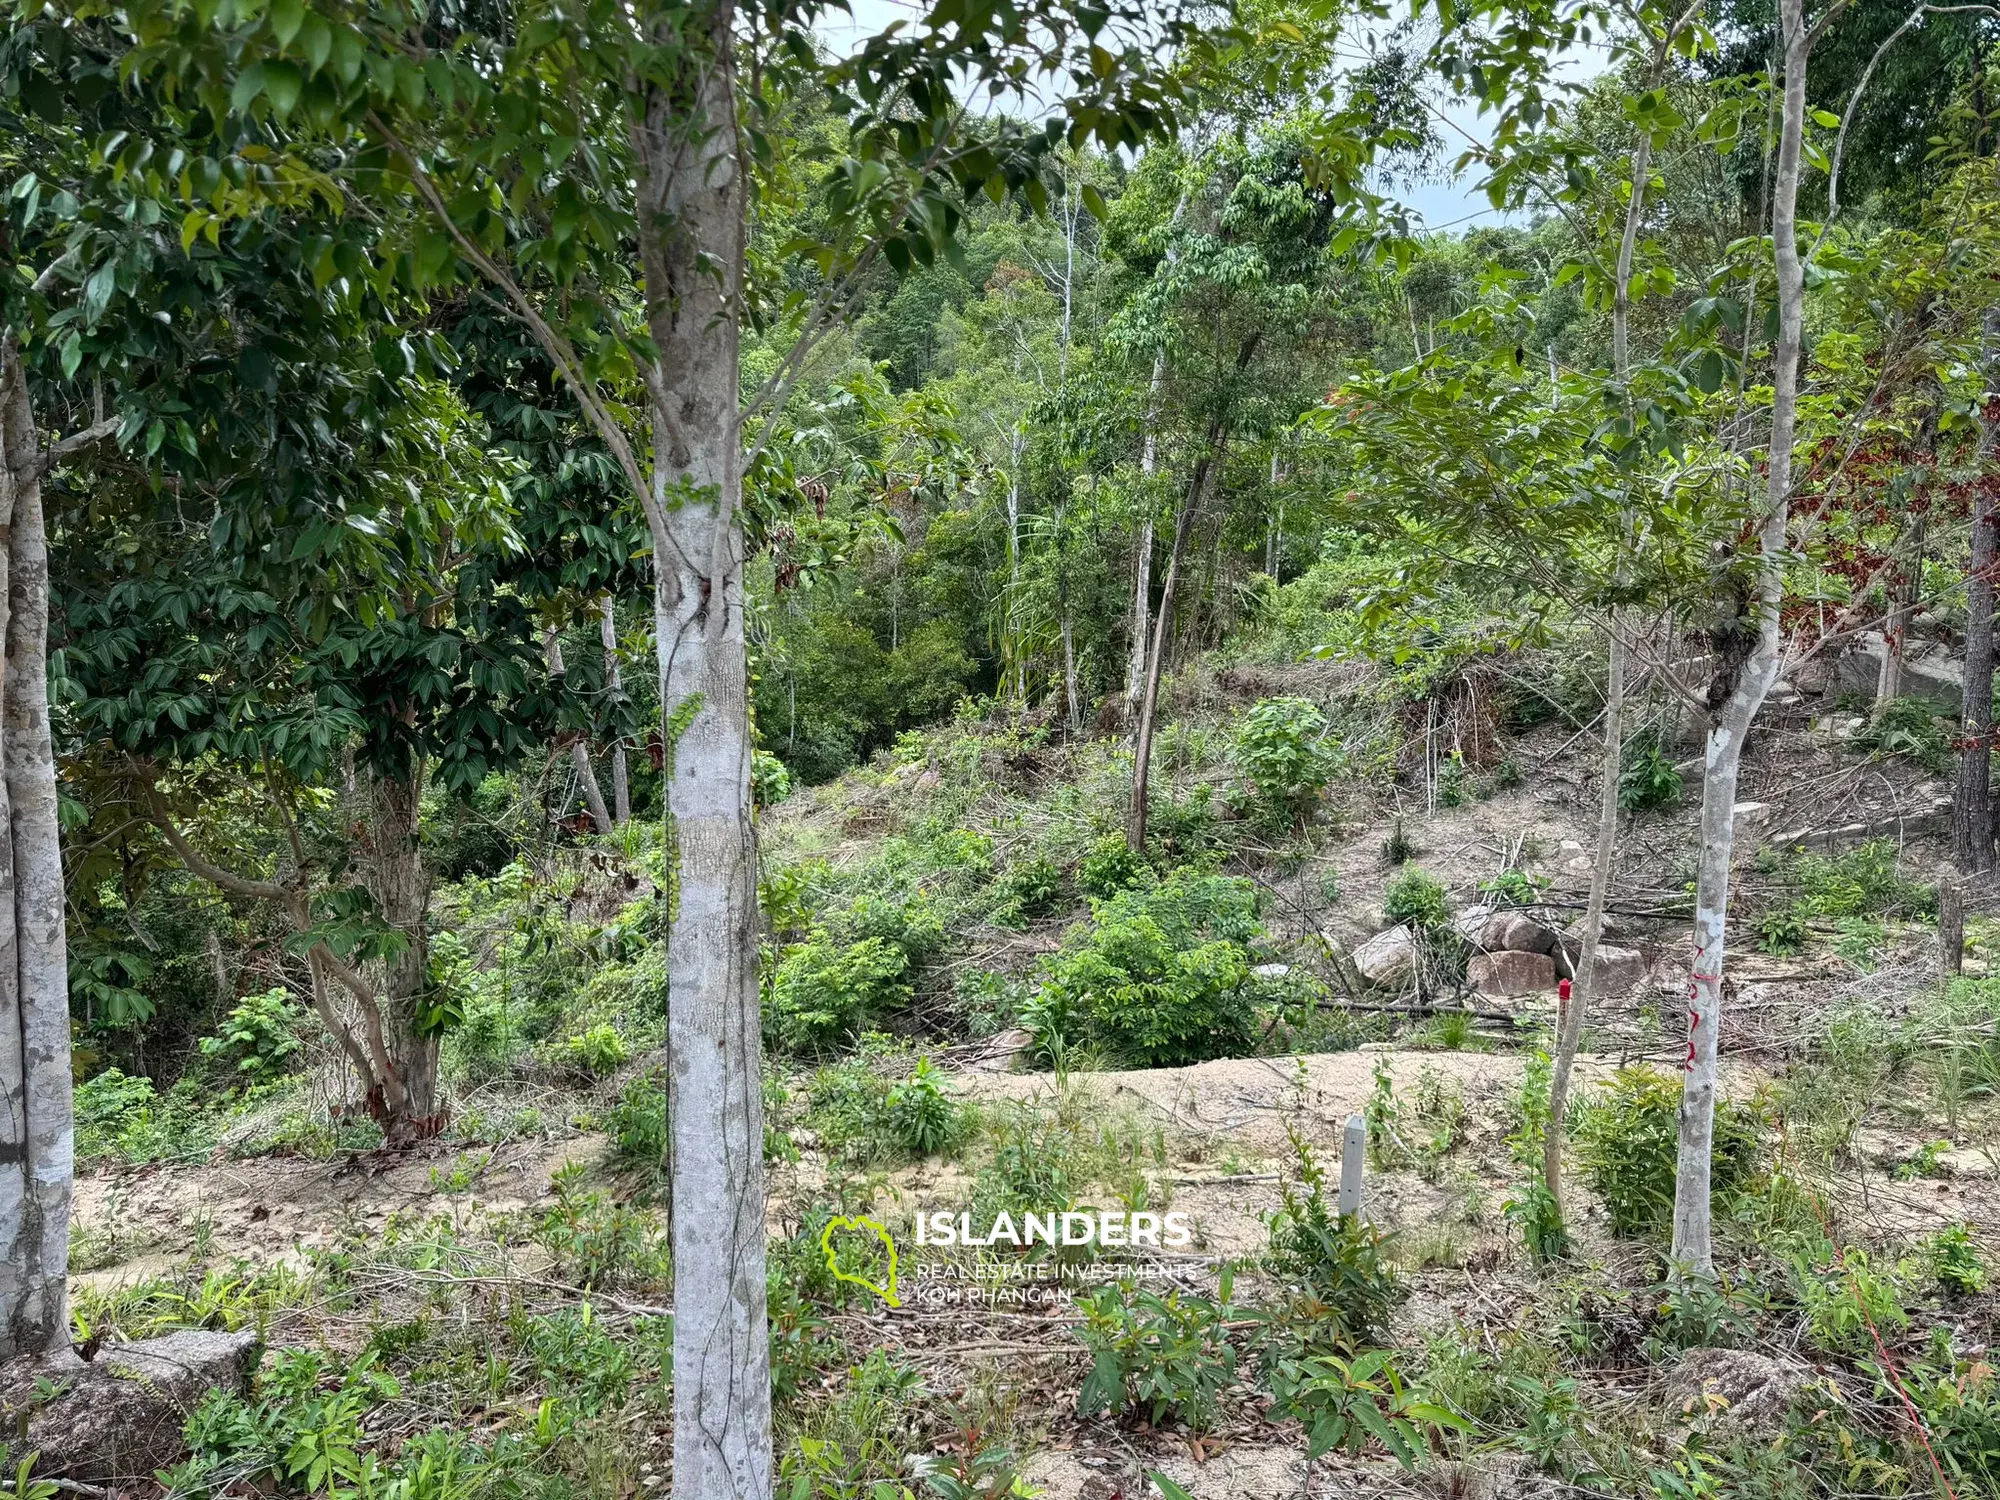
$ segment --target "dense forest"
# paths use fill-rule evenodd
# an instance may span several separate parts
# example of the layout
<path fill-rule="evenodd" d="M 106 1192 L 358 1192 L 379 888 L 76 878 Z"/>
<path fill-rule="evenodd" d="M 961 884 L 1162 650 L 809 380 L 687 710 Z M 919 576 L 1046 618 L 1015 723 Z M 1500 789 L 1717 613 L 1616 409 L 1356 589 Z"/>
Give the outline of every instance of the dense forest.
<path fill-rule="evenodd" d="M 1412 0 L 962 0 L 848 11 L 820 0 L 408 4 L 394 0 L 6 0 L 0 111 L 0 1497 L 323 1497 L 327 1500 L 1098 1500 L 1595 1494 L 1669 1500 L 2000 1495 L 2000 812 L 1992 783 L 2000 532 L 2000 7 L 1873 0 Z"/>

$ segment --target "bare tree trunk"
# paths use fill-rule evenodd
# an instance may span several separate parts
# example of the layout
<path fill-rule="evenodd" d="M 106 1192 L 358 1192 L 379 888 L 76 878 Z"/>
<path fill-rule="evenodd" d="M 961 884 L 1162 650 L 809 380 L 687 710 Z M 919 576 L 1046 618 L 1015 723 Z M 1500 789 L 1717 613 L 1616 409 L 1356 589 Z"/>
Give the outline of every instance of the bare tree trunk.
<path fill-rule="evenodd" d="M 617 645 L 614 598 L 607 593 L 600 602 L 600 631 L 607 688 L 614 699 L 623 695 L 622 676 Z M 618 827 L 627 824 L 631 817 L 627 749 L 624 739 L 620 737 L 613 742 L 611 756 L 613 792 L 613 818 Z"/>
<path fill-rule="evenodd" d="M 1779 147 L 1773 191 L 1773 229 L 1779 325 L 1773 360 L 1773 401 L 1765 509 L 1759 531 L 1759 563 L 1753 607 L 1757 640 L 1707 735 L 1689 1010 L 1689 1036 L 1680 1119 L 1671 1259 L 1677 1276 L 1713 1277 L 1711 1175 L 1734 811 L 1743 743 L 1778 673 L 1781 655 L 1780 616 L 1802 341 L 1804 274 L 1798 247 L 1797 209 L 1809 40 L 1800 0 L 1779 0 L 1785 73 Z"/>
<path fill-rule="evenodd" d="M 570 752 L 573 768 L 596 832 L 602 835 L 613 831 L 613 824 L 591 761 L 587 736 L 580 736 L 572 743 Z M 558 633 L 553 625 L 545 627 L 543 640 L 546 663 L 551 677 L 562 677 L 567 674 Z"/>
<path fill-rule="evenodd" d="M 68 1214 L 73 1182 L 73 1120 L 64 907 L 55 774 L 47 694 L 48 569 L 40 480 L 43 462 L 24 371 L 12 335 L 0 333 L 0 601 L 4 601 L 4 689 L 0 691 L 0 761 L 4 761 L 4 805 L 0 811 L 0 951 L 0 1183 L 0 1360 L 67 1345 Z"/>
<path fill-rule="evenodd" d="M 1603 747 L 1600 762 L 1600 800 L 1593 865 L 1582 938 L 1571 994 L 1561 1015 L 1550 1086 L 1549 1111 L 1544 1140 L 1544 1182 L 1559 1214 L 1563 1211 L 1562 1168 L 1570 1087 L 1584 1020 L 1593 994 L 1595 970 L 1617 840 L 1621 770 L 1626 653 L 1621 634 L 1625 624 L 1625 611 L 1615 610 L 1611 618 Z"/>
<path fill-rule="evenodd" d="M 1570 1087 L 1583 1025 L 1593 993 L 1596 962 L 1616 848 L 1621 773 L 1626 656 L 1623 633 L 1628 623 L 1626 610 L 1612 610 L 1607 640 L 1607 691 L 1600 768 L 1600 801 L 1595 850 L 1581 945 L 1571 995 L 1560 1017 L 1544 1143 L 1544 1183 L 1559 1216 L 1563 1210 L 1562 1168 Z M 1637 244 L 1650 177 L 1651 135 L 1642 129 L 1633 148 L 1631 185 L 1616 264 L 1612 327 L 1613 375 L 1622 395 L 1630 374 L 1630 290 Z M 1671 30 L 1655 51 L 1652 80 L 1656 86 L 1675 33 Z"/>
<path fill-rule="evenodd" d="M 680 1500 L 742 1500 L 772 1493 L 772 1460 L 756 900 L 739 419 L 739 325 L 745 233 L 745 186 L 737 153 L 731 0 L 696 0 L 665 20 L 669 53 L 687 47 L 675 87 L 655 86 L 635 132 L 639 241 L 649 329 L 659 358 L 646 372 L 654 439 L 653 489 L 646 510 L 656 552 L 656 622 L 666 754 L 667 808 L 678 883 L 668 949 L 672 1220 L 675 1280 L 673 1489 Z"/>
<path fill-rule="evenodd" d="M 427 928 L 429 881 L 422 861 L 419 834 L 422 766 L 416 761 L 406 777 L 375 770 L 369 780 L 373 846 L 369 885 L 383 920 L 409 940 L 401 953 L 382 963 L 382 1011 L 385 1048 L 404 1094 L 400 1116 L 387 1122 L 391 1145 L 436 1135 L 443 1123 L 438 1094 L 438 1038 L 419 1023 L 429 981 Z"/>
<path fill-rule="evenodd" d="M 1967 627 L 1959 763 L 1953 815 L 1954 858 L 1960 871 L 1970 874 L 1994 869 L 1994 819 L 1990 786 L 1993 739 L 1994 627 L 1995 573 L 2000 557 L 1996 526 L 2000 526 L 2000 477 L 1987 473 L 1996 451 L 1996 421 L 1984 418 L 1982 402 L 1982 430 L 1978 441 L 1967 587 Z M 2000 383 L 2000 308 L 1987 313 L 1983 339 L 1988 386 Z"/>
<path fill-rule="evenodd" d="M 1213 450 L 1198 462 L 1186 496 L 1177 514 L 1147 668 L 1136 727 L 1133 793 L 1128 815 L 1127 841 L 1132 851 L 1144 853 L 1149 811 L 1150 756 L 1162 664 L 1173 623 L 1176 590 L 1191 522 L 1214 458 Z"/>
<path fill-rule="evenodd" d="M 1877 712 L 1900 695 L 1907 647 L 1907 631 L 1919 602 L 1926 532 L 1926 516 L 1920 511 L 1911 515 L 1903 537 L 1903 553 L 1891 606 L 1884 624 L 1884 657 L 1879 671 L 1875 697 Z"/>
<path fill-rule="evenodd" d="M 1145 689 L 1148 654 L 1148 630 L 1151 614 L 1151 567 L 1155 536 L 1155 520 L 1150 483 L 1142 483 L 1145 511 L 1134 547 L 1133 564 L 1134 590 L 1129 628 L 1130 640 L 1126 684 L 1126 714 L 1128 722 L 1136 723 Z M 1163 349 L 1154 359 L 1141 453 L 1141 474 L 1147 482 L 1157 473 L 1158 451 L 1156 426 L 1159 402 L 1166 375 L 1166 356 Z"/>
<path fill-rule="evenodd" d="M 1026 659 L 1017 618 L 1020 602 L 1021 569 L 1020 552 L 1019 480 L 1025 434 L 1017 423 L 1011 439 L 1009 476 L 1006 502 L 1008 526 L 1008 554 L 1009 574 L 1007 600 L 1005 609 L 1006 651 L 1014 662 L 1016 681 L 1014 690 L 1017 697 L 1026 700 Z"/>

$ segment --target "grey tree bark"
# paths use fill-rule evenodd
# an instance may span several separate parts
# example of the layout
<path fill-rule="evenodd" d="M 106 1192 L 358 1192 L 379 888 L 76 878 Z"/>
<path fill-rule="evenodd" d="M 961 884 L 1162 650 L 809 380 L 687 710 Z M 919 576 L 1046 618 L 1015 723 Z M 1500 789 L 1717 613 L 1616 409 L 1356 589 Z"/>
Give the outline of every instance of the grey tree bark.
<path fill-rule="evenodd" d="M 1999 565 L 2000 477 L 1988 473 L 1995 460 L 1997 422 L 1983 418 L 1977 449 L 1970 551 L 1967 579 L 1967 630 L 1958 773 L 1954 801 L 1953 836 L 1955 863 L 1963 874 L 1989 873 L 1995 866 L 1994 820 L 1990 786 L 1994 730 L 1992 705 L 1995 661 L 1994 640 L 1995 570 Z M 1988 390 L 2000 384 L 2000 308 L 1986 315 L 1982 342 Z"/>
<path fill-rule="evenodd" d="M 600 602 L 600 637 L 603 651 L 606 683 L 614 699 L 622 694 L 623 688 L 616 633 L 615 600 L 607 593 Z M 627 747 L 622 737 L 613 742 L 611 753 L 612 799 L 612 816 L 618 827 L 630 822 L 630 792 Z"/>
<path fill-rule="evenodd" d="M 655 612 L 676 902 L 669 937 L 669 1070 L 675 1285 L 673 1487 L 680 1500 L 742 1500 L 771 1494 L 772 1473 L 754 827 L 752 816 L 739 418 L 739 328 L 745 236 L 745 186 L 737 151 L 732 0 L 696 0 L 654 23 L 681 62 L 673 87 L 653 87 L 634 131 L 640 252 L 648 326 L 659 360 L 644 370 L 653 432 L 652 489 L 645 506 L 656 557 Z"/>
<path fill-rule="evenodd" d="M 1127 722 L 1137 725 L 1147 674 L 1152 555 L 1155 542 L 1155 520 L 1151 500 L 1150 484 L 1146 484 L 1145 512 L 1133 550 L 1133 596 L 1129 626 L 1130 641 L 1125 692 Z M 1157 473 L 1158 461 L 1157 416 L 1167 368 L 1165 350 L 1156 355 L 1151 376 L 1141 453 L 1141 475 L 1147 482 Z"/>
<path fill-rule="evenodd" d="M 387 1122 L 391 1145 L 433 1136 L 443 1123 L 438 1091 L 439 1038 L 423 1035 L 418 1020 L 429 982 L 427 929 L 430 882 L 421 857 L 418 822 L 424 767 L 416 760 L 405 777 L 376 770 L 370 777 L 372 855 L 368 882 L 382 919 L 407 938 L 403 952 L 382 963 L 381 1009 L 388 1057 L 405 1097 L 400 1117 Z"/>
<path fill-rule="evenodd" d="M 48 565 L 40 479 L 52 455 L 41 448 L 24 368 L 12 335 L 0 332 L 0 611 L 4 611 L 4 682 L 0 693 L 0 946 L 0 1226 L 0 1360 L 67 1344 L 68 1215 L 73 1182 L 73 1121 L 64 907 L 55 774 L 47 693 Z"/>
<path fill-rule="evenodd" d="M 601 835 L 611 833 L 614 826 L 591 761 L 587 737 L 580 736 L 571 743 L 570 752 L 573 770 L 596 832 Z M 552 678 L 567 675 L 559 637 L 553 624 L 544 629 L 543 641 L 546 664 Z"/>
<path fill-rule="evenodd" d="M 1772 219 L 1779 328 L 1772 369 L 1773 399 L 1764 509 L 1759 528 L 1759 560 L 1752 606 L 1756 640 L 1707 734 L 1692 966 L 1688 1002 L 1689 1031 L 1680 1117 L 1671 1257 L 1677 1276 L 1713 1277 L 1711 1175 L 1726 927 L 1733 846 L 1733 820 L 1743 743 L 1778 673 L 1781 658 L 1780 617 L 1802 343 L 1804 272 L 1798 246 L 1797 204 L 1806 102 L 1806 64 L 1811 44 L 1800 0 L 1780 0 L 1783 88 Z"/>

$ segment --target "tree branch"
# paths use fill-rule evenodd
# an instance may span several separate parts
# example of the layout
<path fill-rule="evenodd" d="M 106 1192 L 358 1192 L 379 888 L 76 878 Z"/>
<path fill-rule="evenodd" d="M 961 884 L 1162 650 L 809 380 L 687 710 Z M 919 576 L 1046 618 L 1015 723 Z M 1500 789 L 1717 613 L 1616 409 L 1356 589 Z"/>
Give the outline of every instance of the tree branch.
<path fill-rule="evenodd" d="M 175 825 L 156 785 L 149 779 L 143 779 L 143 788 L 148 804 L 149 819 L 161 832 L 172 849 L 189 871 L 227 893 L 247 898 L 289 902 L 296 893 L 276 883 L 241 876 L 214 863 L 199 853 Z"/>
<path fill-rule="evenodd" d="M 59 440 L 43 451 L 36 465 L 34 472 L 36 478 L 50 471 L 60 459 L 115 434 L 121 424 L 121 418 L 111 417 L 97 421 L 90 426 Z"/>

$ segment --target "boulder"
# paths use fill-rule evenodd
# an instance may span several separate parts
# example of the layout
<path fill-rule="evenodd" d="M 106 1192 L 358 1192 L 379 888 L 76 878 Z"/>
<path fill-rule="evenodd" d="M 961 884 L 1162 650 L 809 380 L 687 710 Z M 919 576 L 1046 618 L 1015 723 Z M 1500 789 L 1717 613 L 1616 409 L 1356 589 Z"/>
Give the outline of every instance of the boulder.
<path fill-rule="evenodd" d="M 26 1430 L 13 1447 L 16 1454 L 39 1453 L 35 1475 L 98 1484 L 148 1478 L 186 1455 L 183 1428 L 188 1416 L 216 1389 L 245 1393 L 263 1349 L 258 1333 L 183 1331 L 155 1339 L 102 1346 L 88 1362 L 71 1350 L 16 1360 L 0 1368 L 0 1422 L 10 1434 Z"/>
<path fill-rule="evenodd" d="M 1462 941 L 1475 950 L 1486 951 L 1494 945 L 1486 941 L 1486 935 L 1498 917 L 1493 908 L 1482 904 L 1462 909 L 1453 919 L 1454 930 Z"/>
<path fill-rule="evenodd" d="M 1517 951 L 1496 951 L 1475 955 L 1468 964 L 1467 979 L 1476 993 L 1489 996 L 1511 996 L 1549 991 L 1555 988 L 1556 980 L 1554 961 L 1546 954 Z"/>
<path fill-rule="evenodd" d="M 1917 654 L 1920 648 L 1913 642 L 1901 664 L 1898 696 L 1922 698 L 1940 708 L 1958 710 L 1963 700 L 1963 663 L 1948 657 Z M 1839 680 L 1842 687 L 1871 695 L 1876 691 L 1887 648 L 1880 631 L 1863 632 L 1839 661 Z"/>
<path fill-rule="evenodd" d="M 1670 1412 L 1685 1418 L 1707 1418 L 1712 1429 L 1731 1430 L 1749 1435 L 1767 1435 L 1782 1431 L 1795 1398 L 1819 1378 L 1810 1367 L 1796 1361 L 1740 1349 L 1698 1348 L 1690 1350 L 1665 1380 L 1665 1394 Z"/>
<path fill-rule="evenodd" d="M 1386 987 L 1398 986 L 1414 974 L 1418 955 L 1416 940 L 1408 926 L 1400 924 L 1370 938 L 1353 951 L 1351 958 L 1356 971 L 1370 984 Z"/>
<path fill-rule="evenodd" d="M 1483 945 L 1489 951 L 1503 951 L 1546 955 L 1552 953 L 1558 943 L 1558 934 L 1545 923 L 1525 912 L 1515 911 L 1499 913 L 1489 923 L 1484 935 L 1487 940 Z"/>
<path fill-rule="evenodd" d="M 1646 957 L 1637 950 L 1600 942 L 1595 958 L 1590 993 L 1594 998 L 1628 993 L 1644 981 L 1648 967 Z M 1555 968 L 1562 977 L 1576 978 L 1575 964 L 1581 956 L 1581 940 L 1566 939 L 1555 954 Z"/>

